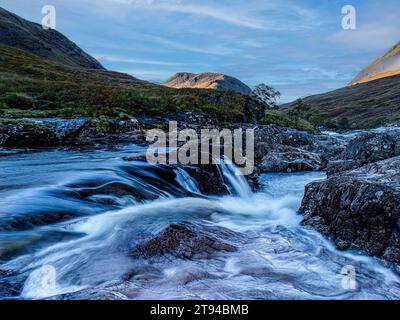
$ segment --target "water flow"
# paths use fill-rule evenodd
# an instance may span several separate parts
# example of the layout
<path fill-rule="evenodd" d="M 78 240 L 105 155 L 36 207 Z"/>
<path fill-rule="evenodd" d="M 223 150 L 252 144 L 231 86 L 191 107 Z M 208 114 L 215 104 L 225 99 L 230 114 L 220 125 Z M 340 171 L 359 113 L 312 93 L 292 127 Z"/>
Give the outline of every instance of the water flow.
<path fill-rule="evenodd" d="M 181 168 L 170 169 L 139 162 L 123 162 L 122 157 L 139 149 L 127 150 L 86 153 L 53 152 L 25 155 L 0 160 L 3 171 L 0 192 L 0 297 L 18 296 L 37 299 L 68 293 L 78 294 L 74 298 L 109 297 L 136 299 L 387 299 L 400 298 L 400 286 L 398 276 L 380 262 L 357 252 L 340 252 L 328 241 L 316 232 L 302 228 L 300 224 L 301 218 L 297 213 L 306 183 L 324 178 L 323 173 L 261 175 L 262 190 L 253 194 L 245 178 L 236 174 L 233 165 L 221 164 L 219 169 L 232 195 L 221 197 L 208 197 L 200 193 L 197 182 Z M 190 223 L 208 232 L 208 236 L 230 244 L 237 251 L 216 253 L 214 258 L 184 259 L 171 255 L 146 258 L 132 257 L 131 251 L 150 240 L 174 223 Z M 342 287 L 344 266 L 354 266 L 357 276 L 357 285 L 355 290 Z M 10 294 L 10 286 L 16 290 Z"/>
<path fill-rule="evenodd" d="M 225 161 L 220 161 L 219 168 L 225 181 L 227 182 L 226 185 L 233 195 L 239 196 L 241 198 L 246 199 L 250 199 L 252 195 L 252 191 L 248 183 L 243 175 L 240 175 L 239 169 L 229 160 L 225 159 Z"/>

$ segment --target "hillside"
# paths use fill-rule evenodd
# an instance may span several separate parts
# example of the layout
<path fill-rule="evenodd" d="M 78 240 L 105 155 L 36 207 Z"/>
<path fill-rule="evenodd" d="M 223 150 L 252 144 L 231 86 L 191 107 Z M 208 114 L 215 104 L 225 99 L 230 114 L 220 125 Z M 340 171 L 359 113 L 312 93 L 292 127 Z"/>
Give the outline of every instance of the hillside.
<path fill-rule="evenodd" d="M 252 94 L 251 93 L 251 89 L 241 81 L 237 79 L 223 74 L 206 72 L 206 73 L 195 74 L 193 73 L 177 73 L 164 83 L 165 86 L 181 89 L 182 88 L 207 89 L 220 90 L 229 90 L 248 95 Z"/>
<path fill-rule="evenodd" d="M 43 58 L 74 67 L 80 67 L 94 69 L 104 69 L 100 63 L 59 32 L 55 30 L 44 30 L 41 25 L 28 21 L 0 7 L 0 44 L 12 46 L 30 52 Z"/>
<path fill-rule="evenodd" d="M 341 122 L 346 124 L 348 121 L 348 126 L 354 128 L 369 128 L 400 121 L 400 75 L 387 77 L 353 86 L 347 87 L 326 93 L 312 96 L 302 99 L 303 105 L 302 109 L 304 110 L 301 116 L 315 125 L 322 125 L 335 126 L 335 123 Z M 297 101 L 281 106 L 281 110 L 287 113 L 298 105 Z"/>
<path fill-rule="evenodd" d="M 396 75 L 400 74 L 400 41 L 383 56 L 379 58 L 374 61 L 358 74 L 350 83 L 350 85 L 355 85 L 375 80 L 382 78 Z"/>
<path fill-rule="evenodd" d="M 140 115 L 156 116 L 177 112 L 203 112 L 212 114 L 223 121 L 253 121 L 262 117 L 264 113 L 264 106 L 251 97 L 227 91 L 219 92 L 212 90 L 201 90 L 187 89 L 179 90 L 149 83 L 124 74 L 102 70 L 78 68 L 71 67 L 43 59 L 30 53 L 8 46 L 0 45 L 0 117 L 7 118 L 34 117 L 53 117 L 57 116 L 68 117 L 91 116 L 105 116 L 126 117 Z"/>

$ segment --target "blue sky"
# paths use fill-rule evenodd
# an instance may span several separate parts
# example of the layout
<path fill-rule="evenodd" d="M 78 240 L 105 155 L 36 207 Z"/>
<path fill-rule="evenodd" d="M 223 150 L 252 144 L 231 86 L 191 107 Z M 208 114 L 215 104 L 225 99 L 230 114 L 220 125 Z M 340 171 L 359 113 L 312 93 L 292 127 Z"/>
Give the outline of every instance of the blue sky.
<path fill-rule="evenodd" d="M 333 0 L 274 0 L 100 0 L 0 0 L 0 6 L 35 22 L 42 20 L 41 7 L 50 3 L 57 8 L 57 29 L 99 60 L 109 69 L 125 72 L 142 79 L 161 82 L 178 71 L 200 72 L 208 71 L 225 73 L 236 77 L 251 86 L 264 82 L 282 91 L 282 102 L 290 101 L 303 96 L 324 92 L 345 86 L 357 72 L 400 40 L 400 8 L 398 0 L 349 0 L 345 1 Z M 341 26 L 342 7 L 349 4 L 357 8 L 357 30 L 343 30 Z"/>

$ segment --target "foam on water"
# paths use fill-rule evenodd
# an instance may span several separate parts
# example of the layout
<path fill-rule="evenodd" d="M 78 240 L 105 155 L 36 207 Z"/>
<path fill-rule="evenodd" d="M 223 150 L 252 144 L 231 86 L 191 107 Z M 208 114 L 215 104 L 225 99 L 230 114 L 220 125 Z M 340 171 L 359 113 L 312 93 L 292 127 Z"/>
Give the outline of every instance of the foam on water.
<path fill-rule="evenodd" d="M 379 261 L 357 252 L 341 252 L 335 249 L 334 245 L 315 231 L 305 229 L 300 225 L 301 216 L 297 213 L 306 183 L 326 177 L 321 173 L 285 174 L 262 175 L 262 189 L 253 195 L 244 177 L 235 174 L 235 168 L 230 165 L 220 165 L 220 171 L 232 195 L 221 197 L 207 197 L 201 195 L 196 181 L 181 169 L 175 169 L 175 181 L 160 181 L 159 190 L 153 185 L 149 186 L 154 194 L 160 195 L 156 200 L 130 201 L 125 196 L 113 195 L 121 201 L 111 206 L 103 205 L 91 215 L 79 216 L 63 222 L 35 227 L 35 235 L 60 232 L 71 236 L 58 238 L 54 241 L 35 246 L 28 252 L 17 254 L 0 265 L 0 269 L 13 271 L 24 283 L 21 298 L 38 299 L 116 283 L 118 294 L 129 296 L 130 292 L 136 292 L 131 298 L 142 299 L 269 299 L 389 299 L 400 298 L 400 282 L 398 276 Z M 186 260 L 174 258 L 135 259 L 129 256 L 130 250 L 149 239 L 172 223 L 188 221 L 202 225 L 228 229 L 238 235 L 229 241 L 239 249 L 235 252 L 222 253 L 215 259 Z M 102 178 L 105 171 L 115 182 L 117 178 L 146 190 L 144 174 L 153 179 L 160 179 L 150 166 L 137 163 L 130 164 L 140 175 L 130 177 L 115 153 L 103 153 L 98 157 L 104 157 L 111 162 L 96 160 L 99 168 L 81 168 L 80 173 L 85 177 L 83 185 L 92 180 L 89 176 Z M 357 290 L 349 290 L 342 287 L 343 267 L 353 265 L 357 273 Z M 47 191 L 33 186 L 18 191 L 39 195 L 38 200 L 53 195 Z M 77 170 L 84 157 L 96 158 L 93 154 L 82 154 L 66 166 Z M 12 231 L 13 237 L 19 237 L 26 247 L 38 240 L 26 240 L 24 231 Z M 41 171 L 53 167 L 36 165 L 36 171 L 32 173 L 35 179 L 40 180 Z M 93 202 L 100 199 L 91 197 L 77 205 L 93 206 Z M 128 283 L 118 283 L 128 274 L 134 274 L 136 278 Z M 19 204 L 33 207 L 41 203 L 29 199 Z M 10 232 L 0 232 L 0 241 L 10 239 Z M 57 163 L 58 154 L 47 155 L 53 163 Z M 4 208 L 12 208 L 12 204 L 3 199 Z M 51 188 L 64 188 L 64 186 L 51 184 Z M 72 202 L 64 201 L 63 206 L 70 206 Z M 121 292 L 127 284 L 127 292 Z M 170 191 L 183 196 L 174 196 Z"/>

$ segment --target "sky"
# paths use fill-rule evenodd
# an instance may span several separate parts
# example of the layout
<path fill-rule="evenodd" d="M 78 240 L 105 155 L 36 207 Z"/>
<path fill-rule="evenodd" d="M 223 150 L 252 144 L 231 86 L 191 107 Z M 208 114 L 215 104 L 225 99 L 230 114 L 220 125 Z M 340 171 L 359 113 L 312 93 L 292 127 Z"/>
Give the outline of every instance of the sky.
<path fill-rule="evenodd" d="M 56 9 L 57 29 L 101 62 L 106 68 L 127 73 L 141 79 L 161 83 L 177 72 L 219 72 L 236 77 L 251 87 L 264 82 L 282 92 L 281 104 L 305 96 L 330 91 L 344 86 L 367 65 L 400 41 L 400 8 L 398 0 L 324 0 L 113 0 L 0 0 L 0 6 L 32 21 L 40 23 L 43 17 L 42 10 L 43 5 L 53 5 Z M 343 30 L 342 25 L 342 7 L 349 4 L 356 8 L 357 25 L 355 30 Z"/>

